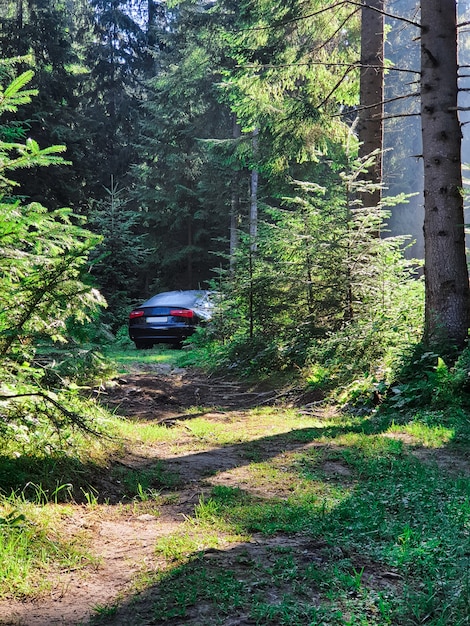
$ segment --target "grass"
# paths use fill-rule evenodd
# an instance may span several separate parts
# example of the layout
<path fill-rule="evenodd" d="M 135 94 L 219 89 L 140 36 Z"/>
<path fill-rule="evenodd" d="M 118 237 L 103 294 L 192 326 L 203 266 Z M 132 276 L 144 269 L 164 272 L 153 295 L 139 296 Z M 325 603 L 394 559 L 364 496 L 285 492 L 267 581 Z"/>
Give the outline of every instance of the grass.
<path fill-rule="evenodd" d="M 470 486 L 468 480 L 454 476 L 444 476 L 438 468 L 426 467 L 382 438 L 369 445 L 359 437 L 344 448 L 342 460 L 350 467 L 355 479 L 354 487 L 337 485 L 335 489 L 309 489 L 305 481 L 301 490 L 287 498 L 257 498 L 238 488 L 214 487 L 209 499 L 199 503 L 192 518 L 173 540 L 166 538 L 164 554 L 178 565 L 160 578 L 155 592 L 155 624 L 178 617 L 181 623 L 195 623 L 193 611 L 209 604 L 220 621 L 207 618 L 206 624 L 223 623 L 224 615 L 247 614 L 258 624 L 468 624 L 470 617 L 470 540 Z M 203 552 L 215 544 L 210 541 L 198 545 L 198 539 L 210 537 L 211 528 L 215 537 L 229 534 L 298 538 L 298 547 L 281 547 L 276 543 L 263 553 L 243 559 L 243 568 L 228 554 L 209 566 Z M 295 455 L 285 461 L 287 467 L 315 486 L 319 482 L 317 468 L 328 459 L 303 452 L 301 460 Z M 224 585 L 226 604 L 217 603 Z"/>
<path fill-rule="evenodd" d="M 147 445 L 151 445 L 157 443 L 169 443 L 178 441 L 181 437 L 181 431 L 161 425 L 150 422 L 140 422 L 137 428 L 136 424 L 123 419 L 116 422 L 119 435 L 124 439 L 134 442 L 140 442 Z"/>
<path fill-rule="evenodd" d="M 32 455 L 33 443 L 7 441 L 0 464 L 0 597 L 28 598 L 46 593 L 60 570 L 92 564 L 88 534 L 62 532 L 80 501 L 82 509 L 104 516 L 113 507 L 115 515 L 164 514 L 166 504 L 177 504 L 184 482 L 161 458 L 136 469 L 116 462 L 123 447 L 134 443 L 161 446 L 183 455 L 197 450 L 197 457 L 218 449 L 240 460 L 196 478 L 193 486 L 204 490 L 174 528 L 154 544 L 160 569 L 140 572 L 135 581 L 135 591 L 108 606 L 96 604 L 94 624 L 112 624 L 128 611 L 136 624 L 219 625 L 250 622 L 259 626 L 419 626 L 470 626 L 470 467 L 461 453 L 470 433 L 468 415 L 419 410 L 409 414 L 353 416 L 334 412 L 322 417 L 304 415 L 295 409 L 265 408 L 243 412 L 187 415 L 170 428 L 142 422 L 137 424 L 110 415 L 102 418 L 116 438 L 92 442 L 71 432 L 67 446 Z M 102 484 L 113 484 L 119 497 L 106 507 Z M 172 350 L 143 354 L 150 361 L 167 353 L 171 367 L 177 360 Z M 419 452 L 432 451 L 434 462 L 425 461 Z"/>
<path fill-rule="evenodd" d="M 140 365 L 164 365 L 170 367 L 178 367 L 185 361 L 184 351 L 175 350 L 168 346 L 162 345 L 158 345 L 148 350 L 137 350 L 131 343 L 127 346 L 117 350 L 114 346 L 108 348 L 104 351 L 107 357 L 115 366 L 117 371 L 122 373 L 127 372 L 132 365 L 137 363 Z"/>
<path fill-rule="evenodd" d="M 194 611 L 218 617 L 205 618 L 207 624 L 224 624 L 225 615 L 248 615 L 256 624 L 339 624 L 410 624 L 461 625 L 470 623 L 470 484 L 466 478 L 423 463 L 412 455 L 412 449 L 392 435 L 400 433 L 414 436 L 413 447 L 425 446 L 442 447 L 450 442 L 450 431 L 438 425 L 419 424 L 416 417 L 411 427 L 393 425 L 384 433 L 341 432 L 340 419 L 323 425 L 329 436 L 315 432 L 325 445 L 250 463 L 247 488 L 214 487 L 209 499 L 200 501 L 186 527 L 179 530 L 178 549 L 166 538 L 166 549 L 172 544 L 170 560 L 178 563 L 158 580 L 154 605 L 154 624 L 177 618 L 179 623 L 199 623 Z M 209 537 L 211 528 L 220 537 L 231 533 L 236 536 L 288 537 L 315 546 L 314 550 L 286 547 L 283 554 L 274 554 L 279 545 L 270 549 L 271 553 L 243 559 L 243 567 L 230 556 L 220 556 L 220 564 L 207 562 L 203 555 L 215 544 L 197 545 L 197 537 Z M 250 485 L 258 488 L 264 484 L 267 493 L 278 490 L 279 496 L 259 497 L 250 493 Z M 227 604 L 216 604 L 225 585 Z M 292 494 L 285 496 L 285 483 L 291 486 Z M 331 475 L 331 467 L 342 470 Z"/>
<path fill-rule="evenodd" d="M 56 504 L 46 506 L 42 503 L 34 503 L 21 496 L 12 495 L 0 497 L 0 598 L 11 596 L 28 597 L 39 595 L 51 589 L 53 576 L 60 570 L 82 568 L 95 562 L 93 555 L 83 547 L 83 536 L 79 533 L 70 538 L 64 538 L 61 531 L 65 519 L 72 514 L 72 510 Z"/>

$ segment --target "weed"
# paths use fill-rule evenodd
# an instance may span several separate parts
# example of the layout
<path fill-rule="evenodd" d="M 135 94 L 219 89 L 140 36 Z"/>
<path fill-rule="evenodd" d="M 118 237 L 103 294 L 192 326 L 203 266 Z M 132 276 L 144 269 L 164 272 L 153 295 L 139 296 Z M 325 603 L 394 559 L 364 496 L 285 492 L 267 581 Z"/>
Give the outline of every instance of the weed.
<path fill-rule="evenodd" d="M 98 618 L 106 618 L 113 617 L 117 612 L 117 606 L 115 605 L 97 605 L 93 607 L 93 611 L 97 614 Z"/>
<path fill-rule="evenodd" d="M 186 560 L 199 552 L 203 549 L 203 545 L 197 537 L 191 536 L 185 532 L 180 532 L 173 535 L 174 536 L 161 538 L 156 545 L 156 551 L 160 554 L 167 560 L 171 562 L 180 562 Z"/>
<path fill-rule="evenodd" d="M 26 519 L 25 515 L 15 510 L 10 512 L 4 517 L 0 517 L 0 527 L 7 528 L 17 527 L 22 526 Z"/>
<path fill-rule="evenodd" d="M 97 490 L 92 487 L 89 488 L 89 490 L 85 490 L 83 487 L 80 488 L 86 501 L 88 506 L 91 508 L 96 508 L 98 504 L 98 499 L 99 495 L 97 491 Z"/>

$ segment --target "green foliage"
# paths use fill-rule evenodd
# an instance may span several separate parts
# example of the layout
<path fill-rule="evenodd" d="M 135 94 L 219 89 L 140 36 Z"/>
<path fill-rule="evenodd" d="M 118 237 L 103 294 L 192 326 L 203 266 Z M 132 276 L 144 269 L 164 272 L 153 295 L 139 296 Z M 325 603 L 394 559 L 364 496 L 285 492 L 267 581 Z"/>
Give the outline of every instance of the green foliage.
<path fill-rule="evenodd" d="M 15 183 L 5 177 L 5 172 L 38 166 L 45 166 L 62 164 L 66 162 L 61 158 L 54 155 L 65 151 L 65 146 L 52 146 L 41 149 L 35 140 L 28 138 L 25 143 L 9 142 L 4 140 L 0 140 L 0 190 L 2 194 Z M 34 74 L 30 69 L 16 77 L 4 88 L 0 84 L 0 116 L 10 113 L 16 113 L 19 107 L 31 102 L 31 97 L 37 95 L 37 89 L 25 89 L 33 78 Z M 13 64 L 13 60 L 2 61 L 2 68 L 5 70 Z M 15 59 L 14 63 L 19 63 L 20 59 Z M 9 132 L 4 132 L 3 135 L 8 136 Z"/>
<path fill-rule="evenodd" d="M 166 41 L 158 57 L 159 70 L 149 83 L 150 97 L 144 106 L 140 129 L 139 164 L 134 170 L 136 180 L 134 198 L 141 208 L 140 216 L 145 231 L 149 233 L 149 245 L 154 251 L 141 268 L 141 275 L 146 274 L 140 296 L 167 289 L 201 287 L 210 276 L 214 260 L 210 251 L 221 247 L 220 239 L 225 233 L 231 169 L 213 146 L 231 135 L 232 122 L 228 110 L 217 102 L 214 86 L 217 76 L 217 59 L 210 54 L 210 14 L 201 11 L 197 5 L 185 2 L 176 12 L 165 10 L 172 27 L 163 27 L 159 35 Z"/>
<path fill-rule="evenodd" d="M 388 390 L 385 407 L 405 414 L 418 409 L 428 409 L 442 425 L 454 425 L 460 429 L 462 419 L 458 409 L 466 409 L 470 404 L 470 351 L 468 347 L 464 349 L 457 360 L 432 352 L 424 345 L 420 343 L 404 352 L 401 362 L 397 364 L 393 383 Z"/>
<path fill-rule="evenodd" d="M 83 227 L 83 221 L 66 208 L 49 211 L 37 202 L 26 203 L 12 195 L 11 184 L 4 174 L 19 167 L 65 164 L 63 160 L 55 155 L 65 149 L 60 145 L 41 149 L 35 141 L 29 139 L 25 144 L 0 142 L 0 362 L 2 402 L 2 412 L 7 424 L 9 420 L 32 424 L 35 420 L 29 416 L 31 408 L 26 401 L 10 407 L 9 400 L 19 396 L 23 398 L 38 396 L 33 412 L 46 414 L 58 428 L 68 420 L 87 429 L 86 421 L 57 401 L 53 396 L 46 396 L 40 386 L 51 387 L 48 377 L 51 368 L 33 364 L 39 340 L 49 339 L 53 342 L 64 343 L 69 339 L 72 319 L 78 324 L 90 321 L 98 308 L 104 304 L 102 296 L 89 282 L 86 271 L 90 251 L 100 239 Z M 27 72 L 2 91 L 3 97 L 0 112 L 16 110 L 17 106 L 30 98 L 31 92 L 24 88 L 33 77 Z M 58 383 L 61 375 L 55 374 L 54 382 Z"/>
<path fill-rule="evenodd" d="M 102 314 L 101 318 L 103 322 L 113 333 L 128 320 L 129 311 L 132 307 L 131 293 L 133 286 L 130 281 L 135 281 L 142 266 L 146 264 L 153 251 L 145 246 L 146 237 L 138 232 L 137 226 L 139 219 L 136 212 L 127 207 L 129 193 L 124 189 L 120 189 L 117 183 L 112 176 L 110 187 L 106 189 L 107 198 L 101 201 L 97 201 L 89 216 L 89 227 L 100 236 L 101 240 L 94 248 L 90 256 L 91 263 L 90 272 L 95 278 L 108 305 L 107 311 Z"/>
<path fill-rule="evenodd" d="M 20 106 L 31 102 L 31 97 L 37 94 L 37 90 L 33 89 L 26 90 L 24 88 L 32 79 L 34 75 L 33 71 L 29 70 L 14 78 L 10 84 L 6 88 L 0 87 L 0 113 L 7 112 L 16 112 Z"/>
<path fill-rule="evenodd" d="M 317 167 L 325 185 L 296 183 L 296 196 L 284 197 L 277 207 L 262 206 L 263 219 L 260 223 L 256 254 L 251 251 L 250 242 L 242 239 L 237 253 L 235 271 L 222 275 L 219 288 L 224 294 L 217 316 L 205 335 L 209 342 L 207 361 L 212 360 L 213 366 L 230 366 L 245 375 L 263 375 L 274 370 L 298 371 L 304 367 L 306 379 L 314 377 L 315 372 L 323 372 L 314 385 L 328 391 L 341 391 L 354 380 L 353 387 L 346 387 L 343 399 L 373 398 L 373 394 L 390 380 L 406 347 L 420 341 L 423 315 L 423 286 L 416 263 L 404 259 L 404 238 L 388 237 L 386 231 L 387 208 L 403 198 L 385 199 L 379 208 L 365 209 L 356 198 L 366 185 L 359 177 L 370 164 L 370 160 L 352 162 L 350 171 L 336 173 L 321 162 Z"/>
<path fill-rule="evenodd" d="M 98 293 L 85 285 L 82 279 L 82 269 L 86 263 L 89 251 L 99 239 L 75 223 L 70 210 L 64 209 L 49 212 L 39 204 L 22 205 L 18 202 L 12 203 L 4 200 L 1 205 L 0 239 L 3 253 L 0 267 L 2 274 L 1 281 L 0 354 L 6 357 L 12 346 L 21 341 L 30 340 L 46 334 L 56 341 L 63 341 L 66 327 L 65 322 L 69 316 L 82 321 L 88 318 L 87 312 L 103 302 Z M 51 324 L 52 309 L 54 320 Z"/>
<path fill-rule="evenodd" d="M 327 145 L 333 136 L 344 136 L 345 128 L 328 114 L 337 112 L 338 103 L 352 104 L 357 96 L 357 83 L 351 58 L 357 53 L 357 11 L 346 6 L 336 6 L 317 11 L 317 3 L 311 1 L 282 3 L 261 0 L 245 4 L 243 9 L 236 12 L 235 24 L 220 35 L 225 47 L 225 54 L 232 62 L 225 62 L 220 90 L 222 96 L 236 113 L 243 130 L 260 129 L 261 145 L 265 140 L 269 145 L 267 161 L 269 169 L 275 170 L 295 155 L 298 161 L 310 160 L 316 148 Z M 219 23 L 223 24 L 235 16 L 230 2 L 221 2 Z"/>

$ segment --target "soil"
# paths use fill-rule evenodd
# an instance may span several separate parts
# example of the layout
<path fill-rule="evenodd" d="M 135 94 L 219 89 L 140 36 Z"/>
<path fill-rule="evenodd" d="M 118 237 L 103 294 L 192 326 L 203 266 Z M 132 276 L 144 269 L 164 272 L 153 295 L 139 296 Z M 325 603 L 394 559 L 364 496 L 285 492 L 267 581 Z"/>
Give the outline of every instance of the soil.
<path fill-rule="evenodd" d="M 237 446 L 201 450 L 188 447 L 195 442 L 189 435 L 180 452 L 163 443 L 150 446 L 136 445 L 128 450 L 118 463 L 131 468 L 150 468 L 164 458 L 166 469 L 179 477 L 177 496 L 164 501 L 157 514 L 152 506 L 142 503 L 134 510 L 119 505 L 123 490 L 107 476 L 101 477 L 100 493 L 106 497 L 107 504 L 94 506 L 77 505 L 72 516 L 66 516 L 64 532 L 75 536 L 79 531 L 91 540 L 91 549 L 96 558 L 95 565 L 73 571 L 59 572 L 50 595 L 33 600 L 0 602 L 0 624 L 14 626 L 72 626 L 85 625 L 101 611 L 105 616 L 110 606 L 125 602 L 110 621 L 109 615 L 104 623 L 119 626 L 128 626 L 133 623 L 134 607 L 124 599 L 132 595 L 136 579 L 149 573 L 161 571 L 166 565 L 153 549 L 158 538 L 173 534 L 187 517 L 191 515 L 200 497 L 215 484 L 234 486 L 245 485 L 247 459 Z M 231 420 L 238 419 L 243 422 L 245 413 L 250 407 L 286 402 L 290 395 L 267 389 L 253 388 L 233 381 L 208 379 L 198 373 L 158 366 L 151 370 L 146 366 L 97 391 L 99 400 L 120 414 L 134 420 L 151 420 L 171 426 L 176 420 L 189 419 L 187 408 L 192 407 L 191 417 L 198 414 L 218 422 L 226 420 L 228 409 Z M 229 550 L 208 550 L 203 558 L 230 566 L 246 559 L 268 560 L 273 546 L 293 547 L 311 561 L 321 560 L 325 547 L 307 538 L 280 536 L 268 537 L 254 536 L 239 546 L 230 543 Z M 363 574 L 383 585 L 394 584 L 393 573 L 376 569 Z M 296 397 L 305 413 L 320 411 L 318 397 Z M 260 453 L 267 458 L 279 453 L 278 441 L 264 438 Z M 330 462 L 324 470 L 337 477 L 347 479 L 349 470 L 339 462 Z M 199 615 L 170 622 L 175 626 L 195 626 L 205 624 L 199 607 Z M 145 600 L 141 597 L 139 604 L 139 623 L 152 624 L 151 616 L 145 620 Z M 238 615 L 236 621 L 226 620 L 223 626 L 243 626 L 253 622 Z M 434 455 L 431 461 L 445 463 L 449 461 Z M 265 497 L 282 494 L 270 494 L 263 489 Z M 282 451 L 287 452 L 284 440 Z M 148 612 L 152 608 L 149 597 Z"/>

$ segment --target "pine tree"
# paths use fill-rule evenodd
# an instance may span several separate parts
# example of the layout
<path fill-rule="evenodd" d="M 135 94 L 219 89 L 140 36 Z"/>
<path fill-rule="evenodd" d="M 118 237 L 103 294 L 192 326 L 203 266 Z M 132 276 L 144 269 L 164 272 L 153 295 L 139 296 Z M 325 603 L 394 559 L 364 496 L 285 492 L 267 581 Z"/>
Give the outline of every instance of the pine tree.
<path fill-rule="evenodd" d="M 426 340 L 436 346 L 442 342 L 452 344 L 461 349 L 467 341 L 469 324 L 469 282 L 465 246 L 461 162 L 461 131 L 457 110 L 457 28 L 455 0 L 429 0 L 421 3 L 421 116 L 423 146 L 425 218 L 424 227 L 425 251 L 426 316 Z"/>
<path fill-rule="evenodd" d="M 23 360 L 25 351 L 34 354 L 36 338 L 48 336 L 57 341 L 63 340 L 66 334 L 66 321 L 71 318 L 84 319 L 90 309 L 103 302 L 101 296 L 84 282 L 84 270 L 89 252 L 99 240 L 82 226 L 69 209 L 48 210 L 42 205 L 36 202 L 25 203 L 18 197 L 15 185 L 10 179 L 11 172 L 35 167 L 54 166 L 65 164 L 60 154 L 64 152 L 64 146 L 53 146 L 41 149 L 35 140 L 28 139 L 25 143 L 0 141 L 0 243 L 2 251 L 0 262 L 0 367 L 17 352 Z M 7 112 L 14 115 L 18 108 L 27 104 L 36 92 L 26 87 L 32 79 L 32 72 L 25 72 L 0 89 L 0 114 Z"/>

